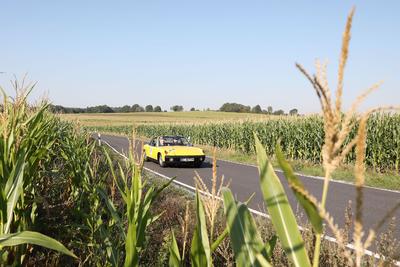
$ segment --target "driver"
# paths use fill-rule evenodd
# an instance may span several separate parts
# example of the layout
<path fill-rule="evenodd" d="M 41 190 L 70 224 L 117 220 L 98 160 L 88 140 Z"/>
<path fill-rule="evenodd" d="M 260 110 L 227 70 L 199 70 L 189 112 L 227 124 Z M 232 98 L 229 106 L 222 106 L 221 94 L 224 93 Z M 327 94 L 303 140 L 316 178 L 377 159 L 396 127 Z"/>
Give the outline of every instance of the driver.
<path fill-rule="evenodd" d="M 164 146 L 164 141 L 163 137 L 160 137 L 160 141 L 159 139 L 160 146 Z"/>

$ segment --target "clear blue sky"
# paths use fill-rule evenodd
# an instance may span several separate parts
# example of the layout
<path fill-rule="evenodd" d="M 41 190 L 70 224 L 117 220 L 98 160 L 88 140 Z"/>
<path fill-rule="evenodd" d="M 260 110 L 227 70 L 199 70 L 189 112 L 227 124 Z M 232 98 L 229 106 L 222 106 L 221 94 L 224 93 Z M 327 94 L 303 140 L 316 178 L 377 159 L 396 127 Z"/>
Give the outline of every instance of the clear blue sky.
<path fill-rule="evenodd" d="M 270 105 L 277 109 L 289 109 L 295 107 L 304 113 L 319 111 L 318 101 L 311 87 L 294 66 L 294 62 L 299 62 L 312 71 L 315 58 L 329 59 L 330 77 L 334 85 L 342 33 L 347 15 L 353 4 L 357 7 L 354 23 L 349 62 L 345 82 L 347 104 L 360 92 L 370 85 L 381 80 L 385 82 L 379 92 L 375 93 L 365 105 L 400 104 L 400 1 L 281 1 L 155 1 L 140 1 L 14 1 L 2 1 L 1 13 L 0 71 L 7 72 L 0 75 L 0 84 L 10 92 L 9 81 L 15 74 L 20 77 L 27 72 L 30 80 L 39 82 L 33 98 L 47 93 L 53 103 L 68 106 L 83 107 L 101 104 L 116 106 L 134 103 L 160 105 L 166 109 L 175 104 L 181 104 L 187 109 L 193 106 L 197 108 L 219 108 L 223 102 L 238 102 L 252 106 L 258 104 L 265 108 Z"/>

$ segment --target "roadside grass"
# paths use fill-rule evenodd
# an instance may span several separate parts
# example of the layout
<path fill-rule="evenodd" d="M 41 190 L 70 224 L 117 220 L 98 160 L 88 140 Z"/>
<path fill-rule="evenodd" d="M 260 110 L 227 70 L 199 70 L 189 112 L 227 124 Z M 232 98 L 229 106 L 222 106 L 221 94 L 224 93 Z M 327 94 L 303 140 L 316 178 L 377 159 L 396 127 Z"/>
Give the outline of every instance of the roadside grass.
<path fill-rule="evenodd" d="M 207 111 L 186 111 L 184 112 L 146 112 L 124 113 L 95 113 L 87 114 L 89 113 L 73 114 L 59 114 L 60 118 L 64 120 L 77 121 L 84 126 L 119 126 L 136 124 L 157 123 L 201 123 L 223 121 L 252 120 L 266 120 L 275 117 L 279 118 L 279 116 L 270 116 L 262 114 L 242 113 L 227 112 Z"/>

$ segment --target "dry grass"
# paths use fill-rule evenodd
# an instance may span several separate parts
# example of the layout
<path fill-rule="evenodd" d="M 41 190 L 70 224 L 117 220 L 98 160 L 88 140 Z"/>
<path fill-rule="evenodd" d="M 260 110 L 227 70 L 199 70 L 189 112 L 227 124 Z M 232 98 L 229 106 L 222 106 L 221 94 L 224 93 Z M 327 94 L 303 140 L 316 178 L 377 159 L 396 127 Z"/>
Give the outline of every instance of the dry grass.
<path fill-rule="evenodd" d="M 221 188 L 229 186 L 224 184 L 224 176 L 222 176 L 218 179 L 217 173 L 217 169 L 216 149 L 213 150 L 213 159 L 212 176 L 211 183 L 212 181 L 211 192 L 204 181 L 198 173 L 196 172 L 195 180 L 196 188 L 205 193 L 201 195 L 203 202 L 206 215 L 209 224 L 210 230 L 210 239 L 213 240 L 214 232 L 214 228 L 216 220 L 217 213 L 220 208 L 222 203 L 221 198 Z"/>
<path fill-rule="evenodd" d="M 161 123 L 203 123 L 210 122 L 248 120 L 254 121 L 265 120 L 271 117 L 280 117 L 278 116 L 267 116 L 262 114 L 240 113 L 207 111 L 196 111 L 192 112 L 148 112 L 126 113 L 111 113 L 107 114 L 103 113 L 95 114 L 60 114 L 59 116 L 63 119 L 71 121 L 79 121 L 84 126 L 116 126 L 138 124 Z"/>

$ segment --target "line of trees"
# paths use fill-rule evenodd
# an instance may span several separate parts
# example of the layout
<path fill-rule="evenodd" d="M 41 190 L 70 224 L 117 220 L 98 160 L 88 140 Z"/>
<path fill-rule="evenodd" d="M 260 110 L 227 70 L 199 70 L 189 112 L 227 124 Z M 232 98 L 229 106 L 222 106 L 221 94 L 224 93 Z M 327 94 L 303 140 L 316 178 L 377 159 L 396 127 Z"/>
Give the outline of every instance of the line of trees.
<path fill-rule="evenodd" d="M 163 112 L 162 108 L 159 106 L 147 105 L 144 107 L 138 104 L 131 105 L 133 106 L 126 105 L 119 107 L 110 107 L 106 105 L 101 105 L 84 108 L 76 108 L 66 107 L 59 105 L 51 105 L 50 110 L 55 113 L 121 113 L 144 112 Z M 281 109 L 273 110 L 272 106 L 268 106 L 265 110 L 260 105 L 256 105 L 253 107 L 237 103 L 225 103 L 220 107 L 219 111 L 228 112 L 253 113 L 261 114 L 278 115 L 298 115 L 298 111 L 296 108 L 292 109 L 287 113 Z M 184 111 L 184 107 L 181 105 L 175 105 L 170 107 L 170 110 L 174 112 L 179 112 Z M 189 111 L 197 111 L 193 106 Z"/>
<path fill-rule="evenodd" d="M 295 108 L 291 109 L 288 114 L 286 114 L 284 110 L 280 109 L 274 111 L 272 107 L 273 106 L 268 106 L 267 109 L 262 109 L 261 105 L 256 105 L 253 107 L 237 103 L 225 103 L 220 107 L 219 111 L 228 112 L 250 113 L 268 114 L 270 115 L 290 115 L 295 116 L 293 115 L 298 115 L 298 110 Z"/>
<path fill-rule="evenodd" d="M 106 105 L 101 105 L 84 108 L 76 108 L 66 107 L 59 105 L 52 105 L 50 106 L 50 110 L 55 113 L 120 113 L 143 112 L 162 112 L 161 106 L 157 106 L 153 107 L 152 105 L 148 105 L 144 107 L 143 107 L 138 104 L 135 104 L 131 106 L 125 105 L 121 107 L 110 107 Z"/>

